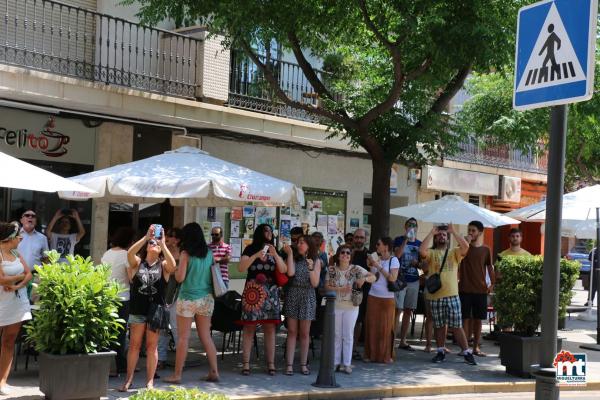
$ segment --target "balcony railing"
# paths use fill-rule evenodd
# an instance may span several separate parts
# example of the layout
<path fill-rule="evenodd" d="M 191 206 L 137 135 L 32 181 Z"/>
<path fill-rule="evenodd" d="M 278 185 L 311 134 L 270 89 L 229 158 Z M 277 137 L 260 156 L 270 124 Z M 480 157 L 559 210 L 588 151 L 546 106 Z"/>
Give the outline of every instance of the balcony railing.
<path fill-rule="evenodd" d="M 484 146 L 472 139 L 464 142 L 459 145 L 460 150 L 454 155 L 445 157 L 449 160 L 502 168 L 547 174 L 547 153 L 540 143 L 538 151 L 522 151 L 518 149 L 514 149 L 507 145 L 491 146 Z"/>
<path fill-rule="evenodd" d="M 146 27 L 126 20 L 50 0 L 0 0 L 0 15 L 4 13 L 4 19 L 0 18 L 0 63 L 10 64 L 43 71 L 142 90 L 181 97 L 194 98 L 196 93 L 196 74 L 198 70 L 196 63 L 200 41 L 164 30 Z"/>
<path fill-rule="evenodd" d="M 231 59 L 228 104 L 233 107 L 313 122 L 318 122 L 318 118 L 313 114 L 304 110 L 288 106 L 279 100 L 271 89 L 263 74 L 258 68 L 243 52 L 231 50 Z M 271 65 L 280 86 L 287 96 L 295 101 L 316 107 L 320 104 L 318 96 L 298 65 L 290 62 L 279 60 L 272 60 Z M 265 57 L 261 55 L 261 61 L 265 63 Z M 319 78 L 324 73 L 317 71 Z"/>

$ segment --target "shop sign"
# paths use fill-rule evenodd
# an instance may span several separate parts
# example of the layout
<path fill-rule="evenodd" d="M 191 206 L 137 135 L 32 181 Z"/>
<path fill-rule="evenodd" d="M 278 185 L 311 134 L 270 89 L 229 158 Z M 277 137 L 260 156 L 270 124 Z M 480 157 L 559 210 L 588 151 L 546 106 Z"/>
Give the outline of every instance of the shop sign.
<path fill-rule="evenodd" d="M 81 120 L 60 118 L 52 115 L 31 112 L 7 108 L 0 108 L 0 151 L 18 158 L 92 165 L 95 157 L 95 129 L 84 126 Z"/>
<path fill-rule="evenodd" d="M 499 179 L 497 175 L 476 172 L 456 169 L 433 166 L 427 166 L 423 168 L 423 177 L 421 181 L 421 186 L 426 189 L 442 191 L 454 193 L 467 193 L 477 195 L 482 195 L 497 196 L 499 192 Z"/>

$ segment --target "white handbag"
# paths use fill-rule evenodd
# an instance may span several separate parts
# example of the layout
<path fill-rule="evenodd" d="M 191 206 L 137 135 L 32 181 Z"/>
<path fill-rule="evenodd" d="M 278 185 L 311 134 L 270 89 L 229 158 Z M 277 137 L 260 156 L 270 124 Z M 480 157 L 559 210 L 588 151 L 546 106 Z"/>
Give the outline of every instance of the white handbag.
<path fill-rule="evenodd" d="M 213 263 L 211 267 L 212 280 L 214 296 L 217 298 L 223 296 L 228 290 L 226 284 L 225 285 L 221 272 L 219 263 Z"/>

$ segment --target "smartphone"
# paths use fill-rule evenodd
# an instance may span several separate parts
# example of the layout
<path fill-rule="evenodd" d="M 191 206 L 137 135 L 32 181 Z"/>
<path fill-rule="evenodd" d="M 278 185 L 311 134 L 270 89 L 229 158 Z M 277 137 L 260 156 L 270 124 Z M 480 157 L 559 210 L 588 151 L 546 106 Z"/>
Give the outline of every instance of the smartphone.
<path fill-rule="evenodd" d="M 155 227 L 154 233 L 154 237 L 157 238 L 157 239 L 162 237 L 162 225 L 160 224 L 154 224 L 154 229 Z"/>
<path fill-rule="evenodd" d="M 66 208 L 65 208 L 61 210 L 61 214 L 65 216 L 71 216 L 72 212 L 72 209 Z"/>
<path fill-rule="evenodd" d="M 263 257 L 266 256 L 267 253 L 269 249 L 269 246 L 267 245 L 266 244 L 262 250 L 262 255 Z"/>

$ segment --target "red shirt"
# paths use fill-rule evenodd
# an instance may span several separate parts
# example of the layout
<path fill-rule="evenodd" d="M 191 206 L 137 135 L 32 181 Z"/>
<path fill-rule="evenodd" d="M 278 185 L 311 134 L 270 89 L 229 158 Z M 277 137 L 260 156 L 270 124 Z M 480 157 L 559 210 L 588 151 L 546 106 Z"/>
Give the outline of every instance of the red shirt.
<path fill-rule="evenodd" d="M 231 246 L 222 241 L 217 244 L 212 243 L 212 242 L 207 245 L 211 249 L 214 258 L 218 258 L 221 259 L 226 256 L 231 257 Z M 219 262 L 221 272 L 224 282 L 229 282 L 228 263 Z"/>

